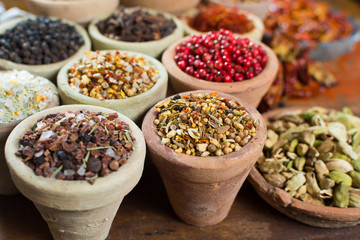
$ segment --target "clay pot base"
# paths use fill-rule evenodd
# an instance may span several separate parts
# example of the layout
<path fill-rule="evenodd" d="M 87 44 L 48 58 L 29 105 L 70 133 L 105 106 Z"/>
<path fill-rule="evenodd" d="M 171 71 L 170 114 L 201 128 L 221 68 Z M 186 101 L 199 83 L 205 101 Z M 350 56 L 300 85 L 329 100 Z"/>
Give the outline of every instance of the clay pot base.
<path fill-rule="evenodd" d="M 313 205 L 291 197 L 285 190 L 275 187 L 268 183 L 256 168 L 252 167 L 248 180 L 252 185 L 259 196 L 263 199 L 270 205 L 287 216 L 305 224 L 317 227 L 328 228 L 338 228 L 354 226 L 360 224 L 360 208 L 340 208 L 334 207 Z M 266 120 L 272 117 L 281 115 L 281 114 L 289 112 L 295 112 L 299 110 L 304 110 L 304 108 L 283 108 L 275 110 L 263 114 L 264 119 Z"/>
<path fill-rule="evenodd" d="M 238 192 L 249 173 L 251 166 L 253 166 L 261 153 L 266 137 L 266 125 L 260 114 L 246 102 L 227 94 L 219 93 L 220 96 L 235 100 L 244 106 L 252 116 L 260 121 L 256 136 L 250 143 L 243 147 L 241 151 L 218 157 L 197 157 L 184 154 L 177 154 L 171 149 L 161 144 L 161 140 L 155 131 L 155 126 L 153 122 L 155 118 L 154 107 L 148 111 L 143 122 L 142 128 L 147 144 L 151 158 L 158 169 L 166 189 L 171 204 L 178 217 L 187 223 L 198 226 L 203 226 L 216 224 L 222 221 L 227 215 Z M 206 91 L 197 91 L 181 93 L 179 95 L 185 95 L 209 92 L 213 92 L 208 90 Z"/>

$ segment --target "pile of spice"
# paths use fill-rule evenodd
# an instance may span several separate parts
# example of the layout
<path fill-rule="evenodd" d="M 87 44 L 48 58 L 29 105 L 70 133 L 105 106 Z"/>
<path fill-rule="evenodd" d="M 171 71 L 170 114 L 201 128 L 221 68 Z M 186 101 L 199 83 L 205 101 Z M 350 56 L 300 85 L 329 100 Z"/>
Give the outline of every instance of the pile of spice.
<path fill-rule="evenodd" d="M 24 163 L 32 169 L 33 169 L 36 175 L 63 180 L 87 180 L 93 184 L 96 178 L 106 176 L 120 167 L 127 162 L 134 149 L 134 143 L 135 139 L 132 135 L 128 125 L 121 121 L 117 120 L 118 116 L 117 113 L 113 113 L 107 114 L 99 112 L 90 112 L 86 110 L 82 111 L 50 114 L 39 120 L 33 128 L 25 133 L 20 140 L 20 148 L 16 155 L 23 158 Z"/>
<path fill-rule="evenodd" d="M 184 96 L 176 95 L 172 99 L 167 99 L 158 105 L 156 107 L 157 118 L 153 121 L 156 126 L 156 133 L 162 138 L 161 143 L 172 149 L 177 153 L 183 153 L 195 156 L 219 156 L 238 151 L 249 142 L 255 135 L 259 121 L 254 119 L 246 110 L 245 107 L 234 101 L 218 96 L 216 92 L 211 93 L 193 94 Z"/>
<path fill-rule="evenodd" d="M 117 12 L 113 13 L 110 17 L 104 20 L 100 21 L 96 24 L 100 32 L 107 37 L 111 38 L 115 40 L 131 42 L 142 42 L 158 40 L 163 38 L 173 33 L 176 27 L 176 25 L 173 19 L 165 17 L 163 14 L 159 13 L 154 14 L 145 9 L 139 8 L 120 8 Z"/>
<path fill-rule="evenodd" d="M 88 51 L 85 56 L 72 67 L 68 70 L 68 81 L 71 87 L 76 91 L 87 96 L 99 99 L 99 100 L 110 99 L 123 99 L 135 96 L 145 92 L 152 88 L 159 78 L 159 70 L 140 55 L 135 57 L 123 52 L 115 51 L 102 52 L 98 51 L 94 52 Z"/>
<path fill-rule="evenodd" d="M 56 93 L 52 91 L 49 81 L 46 79 L 32 74 L 24 70 L 22 71 L 12 70 L 14 71 L 6 71 L 0 72 L 0 123 L 5 124 L 13 121 L 22 120 L 33 114 L 45 109 L 53 99 Z"/>
<path fill-rule="evenodd" d="M 197 78 L 217 82 L 236 82 L 251 79 L 260 74 L 267 64 L 267 55 L 265 50 L 259 45 L 252 42 L 248 38 L 235 37 L 231 31 L 222 29 L 217 32 L 211 32 L 201 35 L 193 35 L 187 40 L 176 47 L 176 51 L 175 60 L 179 68 L 188 74 Z"/>
<path fill-rule="evenodd" d="M 84 44 L 84 40 L 80 34 L 76 30 L 74 26 L 64 23 L 60 20 L 53 20 L 46 17 L 38 17 L 34 19 L 28 19 L 20 22 L 14 27 L 8 30 L 4 33 L 0 35 L 0 58 L 8 60 L 17 63 L 35 65 L 55 63 L 61 61 L 70 57 L 77 52 L 80 47 Z"/>
<path fill-rule="evenodd" d="M 217 31 L 221 29 L 227 29 L 239 34 L 251 32 L 254 28 L 254 23 L 244 14 L 239 12 L 239 10 L 235 8 L 230 8 L 220 4 L 218 5 L 210 5 L 200 8 L 199 12 L 195 16 L 188 19 L 188 22 L 190 26 L 200 32 Z"/>
<path fill-rule="evenodd" d="M 350 109 L 346 108 L 341 112 L 331 111 L 318 107 L 299 112 L 287 113 L 269 120 L 267 124 L 268 128 L 268 135 L 263 152 L 256 165 L 268 182 L 274 186 L 281 188 L 288 192 L 291 196 L 308 203 L 319 205 L 345 208 L 350 207 L 360 207 L 360 118 L 354 116 Z"/>
<path fill-rule="evenodd" d="M 281 77 L 274 84 L 269 93 L 261 104 L 261 108 L 264 112 L 269 108 L 273 108 L 277 107 L 279 103 L 278 99 L 285 97 L 309 97 L 318 94 L 322 89 L 336 85 L 336 79 L 330 72 L 326 71 L 321 63 L 311 60 L 308 53 L 320 43 L 332 42 L 343 39 L 350 36 L 354 30 L 352 25 L 348 20 L 345 13 L 338 11 L 333 11 L 329 5 L 311 0 L 302 0 L 298 1 L 284 0 L 274 0 L 264 21 L 265 27 L 265 43 L 271 47 L 281 61 L 284 69 L 279 73 Z"/>

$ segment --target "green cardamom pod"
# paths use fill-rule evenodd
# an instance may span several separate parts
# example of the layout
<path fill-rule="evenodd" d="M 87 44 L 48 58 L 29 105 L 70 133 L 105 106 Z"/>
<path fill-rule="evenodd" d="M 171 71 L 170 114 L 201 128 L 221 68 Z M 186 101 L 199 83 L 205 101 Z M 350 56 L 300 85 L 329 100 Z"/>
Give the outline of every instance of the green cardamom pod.
<path fill-rule="evenodd" d="M 359 188 L 360 188 L 360 173 L 355 171 L 351 171 L 347 174 L 352 178 L 352 186 Z"/>
<path fill-rule="evenodd" d="M 306 111 L 302 112 L 299 116 L 305 120 L 311 120 L 313 116 L 317 115 L 317 113 L 315 112 L 309 111 Z"/>
<path fill-rule="evenodd" d="M 354 169 L 360 172 L 360 160 L 352 160 L 351 163 L 353 165 Z"/>
<path fill-rule="evenodd" d="M 314 147 L 317 148 L 319 148 L 324 142 L 325 141 L 316 139 L 314 143 Z"/>
<path fill-rule="evenodd" d="M 353 135 L 352 147 L 354 151 L 358 151 L 357 150 L 360 144 L 360 131 L 359 131 Z"/>
<path fill-rule="evenodd" d="M 344 160 L 349 161 L 349 159 L 346 155 L 336 152 L 332 155 L 332 158 L 336 159 L 340 159 Z"/>
<path fill-rule="evenodd" d="M 305 156 L 308 150 L 309 150 L 309 146 L 305 144 L 301 143 L 299 145 L 298 143 L 296 150 L 299 156 Z"/>
<path fill-rule="evenodd" d="M 349 199 L 349 207 L 360 207 L 360 196 L 356 194 L 350 192 Z"/>
<path fill-rule="evenodd" d="M 294 152 L 297 146 L 299 141 L 297 140 L 299 139 L 293 139 L 290 143 L 290 145 L 288 151 L 290 152 Z"/>
<path fill-rule="evenodd" d="M 337 207 L 346 208 L 348 207 L 349 203 L 349 186 L 348 186 L 343 182 L 342 182 L 336 186 L 334 190 L 333 201 L 333 205 Z"/>
<path fill-rule="evenodd" d="M 299 157 L 294 160 L 294 164 L 295 168 L 301 171 L 302 171 L 306 162 L 306 161 L 305 157 Z"/>
<path fill-rule="evenodd" d="M 345 173 L 338 171 L 331 171 L 329 175 L 329 176 L 335 183 L 340 184 L 342 181 L 345 185 L 350 186 L 352 185 L 352 178 L 348 175 Z"/>

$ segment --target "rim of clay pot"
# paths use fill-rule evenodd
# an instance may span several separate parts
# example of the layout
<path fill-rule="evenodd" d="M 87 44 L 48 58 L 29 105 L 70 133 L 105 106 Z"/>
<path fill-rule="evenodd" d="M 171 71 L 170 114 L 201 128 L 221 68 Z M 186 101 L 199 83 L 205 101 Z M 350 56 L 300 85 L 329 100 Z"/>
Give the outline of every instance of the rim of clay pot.
<path fill-rule="evenodd" d="M 266 45 L 256 41 L 250 40 L 253 42 L 262 46 L 267 53 L 268 61 L 265 67 L 261 73 L 255 77 L 251 79 L 238 82 L 224 83 L 226 82 L 213 82 L 196 78 L 187 74 L 178 67 L 174 59 L 176 52 L 176 46 L 185 41 L 189 39 L 192 36 L 187 36 L 175 42 L 171 45 L 168 48 L 164 53 L 162 58 L 162 62 L 169 73 L 169 75 L 175 77 L 177 82 L 181 82 L 194 89 L 198 89 L 207 90 L 207 89 L 220 90 L 227 93 L 240 91 L 245 92 L 250 91 L 263 85 L 270 81 L 274 80 L 277 74 L 279 67 L 279 62 L 277 57 L 273 51 L 268 47 Z"/>
<path fill-rule="evenodd" d="M 85 56 L 80 56 L 73 60 L 68 62 L 60 71 L 57 78 L 57 84 L 59 89 L 69 95 L 77 99 L 81 102 L 91 105 L 96 105 L 110 103 L 114 103 L 126 105 L 133 101 L 142 101 L 142 97 L 150 96 L 158 90 L 158 88 L 162 87 L 162 83 L 166 82 L 168 78 L 167 72 L 164 66 L 156 59 L 148 55 L 141 53 L 123 50 L 104 50 L 98 52 L 104 53 L 109 52 L 113 52 L 117 51 L 121 53 L 127 53 L 131 56 L 136 56 L 140 55 L 147 60 L 158 69 L 159 73 L 159 78 L 152 88 L 145 92 L 135 96 L 123 99 L 109 99 L 101 100 L 88 96 L 86 96 L 72 89 L 69 84 L 68 81 L 67 71 L 78 61 Z"/>
<path fill-rule="evenodd" d="M 252 106 L 244 101 L 238 98 L 228 94 L 220 92 L 217 92 L 219 96 L 234 100 L 245 107 L 246 110 L 251 116 L 260 121 L 259 127 L 256 130 L 256 136 L 238 152 L 234 152 L 226 155 L 219 156 L 201 157 L 189 155 L 182 153 L 175 153 L 173 150 L 161 143 L 161 138 L 156 133 L 156 127 L 153 122 L 154 122 L 156 116 L 155 111 L 155 106 L 165 100 L 159 102 L 147 112 L 142 125 L 142 128 L 148 147 L 168 161 L 178 165 L 208 170 L 219 169 L 227 169 L 240 164 L 246 156 L 253 154 L 265 142 L 267 135 L 266 124 L 260 113 Z M 215 92 L 212 90 L 198 90 L 196 91 L 191 91 L 180 93 L 178 94 L 181 96 L 192 94 L 207 93 Z M 174 95 L 165 99 L 171 99 Z"/>
<path fill-rule="evenodd" d="M 129 158 L 126 164 L 122 165 L 117 171 L 111 173 L 107 176 L 97 178 L 95 183 L 92 185 L 85 180 L 79 180 L 69 181 L 46 178 L 36 175 L 33 170 L 24 164 L 22 159 L 15 155 L 19 147 L 19 138 L 31 127 L 35 124 L 35 122 L 48 114 L 54 113 L 80 110 L 85 109 L 94 112 L 112 113 L 117 111 L 97 106 L 81 105 L 65 105 L 45 110 L 31 116 L 20 123 L 11 133 L 6 143 L 5 150 L 5 155 L 11 174 L 16 186 L 26 197 L 39 204 L 65 210 L 85 210 L 94 208 L 104 206 L 118 199 L 120 195 L 123 196 L 130 192 L 132 188 L 136 185 L 141 176 L 137 176 L 140 167 L 142 173 L 146 150 L 145 141 L 142 133 L 135 123 L 121 113 L 117 112 L 119 116 L 118 119 L 128 124 L 132 132 L 132 135 L 136 138 L 134 151 Z M 66 206 L 62 206 L 64 201 L 67 202 Z"/>
<path fill-rule="evenodd" d="M 131 42 L 116 40 L 105 36 L 101 33 L 96 25 L 98 22 L 107 18 L 113 14 L 113 13 L 102 16 L 95 19 L 90 23 L 89 28 L 89 34 L 93 40 L 94 39 L 100 42 L 106 44 L 111 45 L 117 48 L 127 50 L 124 48 L 129 47 L 134 48 L 145 47 L 150 49 L 153 47 L 161 46 L 165 46 L 182 37 L 183 35 L 183 25 L 179 19 L 175 16 L 169 13 L 149 8 L 140 7 L 152 14 L 163 14 L 166 18 L 171 19 L 175 22 L 176 26 L 173 32 L 169 35 L 158 40 L 155 40 L 143 42 Z M 129 7 L 126 9 L 134 9 L 139 7 Z"/>
<path fill-rule="evenodd" d="M 238 12 L 247 16 L 249 18 L 248 19 L 252 21 L 254 25 L 254 30 L 253 28 L 250 32 L 239 34 L 241 33 L 234 33 L 235 36 L 246 37 L 250 38 L 251 40 L 253 39 L 257 41 L 261 41 L 262 38 L 265 30 L 265 27 L 263 22 L 261 18 L 254 14 L 246 10 L 240 9 L 238 9 Z M 189 10 L 183 14 L 181 20 L 184 26 L 185 33 L 188 35 L 193 34 L 203 34 L 207 32 L 202 32 L 195 29 L 189 25 L 189 18 L 191 18 L 195 16 L 200 10 L 196 8 Z"/>
<path fill-rule="evenodd" d="M 267 200 L 260 195 L 263 199 L 270 203 L 278 204 L 285 209 L 284 214 L 286 210 L 290 212 L 298 211 L 300 213 L 297 215 L 306 215 L 312 217 L 321 218 L 334 221 L 341 221 L 345 222 L 352 221 L 360 221 L 360 208 L 340 208 L 328 206 L 320 206 L 308 203 L 302 201 L 292 197 L 284 190 L 274 186 L 267 182 L 262 175 L 255 166 L 252 166 L 248 179 L 255 189 L 268 197 Z M 270 111 L 263 114 L 265 121 L 275 116 L 280 116 L 284 114 L 291 113 L 295 113 L 312 107 L 290 107 L 288 108 L 283 108 Z M 307 224 L 311 224 L 305 221 L 300 221 Z"/>
<path fill-rule="evenodd" d="M 4 59 L 0 59 L 0 68 L 26 70 L 30 72 L 50 79 L 57 75 L 50 72 L 54 71 L 59 70 L 65 63 L 83 54 L 87 51 L 91 49 L 91 42 L 89 37 L 86 31 L 83 27 L 79 25 L 74 22 L 62 19 L 60 20 L 65 23 L 74 26 L 77 32 L 83 37 L 84 43 L 72 56 L 68 58 L 58 62 L 47 64 L 35 65 L 21 64 L 10 61 Z M 29 19 L 35 19 L 37 16 L 32 16 L 30 17 L 22 17 L 14 19 L 4 23 L 0 27 L 0 33 L 4 33 L 7 30 L 12 28 L 21 21 Z M 58 20 L 59 18 L 51 18 L 49 19 Z"/>
<path fill-rule="evenodd" d="M 58 91 L 55 85 L 49 80 L 43 77 L 39 76 L 37 77 L 41 77 L 43 79 L 47 80 L 50 87 L 54 94 L 53 95 L 53 100 L 50 102 L 49 102 L 48 106 L 44 109 L 42 111 L 47 109 L 52 108 L 59 105 L 59 102 Z M 17 120 L 6 123 L 0 123 L 0 136 L 3 134 L 11 132 L 8 130 L 12 129 L 22 121 L 25 119 L 21 119 L 23 120 Z M 6 72 L 11 71 L 13 70 L 8 70 L 4 71 L 0 71 L 1 72 Z"/>

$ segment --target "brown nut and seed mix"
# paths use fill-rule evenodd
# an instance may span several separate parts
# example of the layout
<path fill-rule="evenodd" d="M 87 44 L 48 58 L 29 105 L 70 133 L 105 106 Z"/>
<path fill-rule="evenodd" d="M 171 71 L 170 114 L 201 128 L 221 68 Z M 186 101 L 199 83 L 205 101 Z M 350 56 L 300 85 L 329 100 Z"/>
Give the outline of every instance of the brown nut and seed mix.
<path fill-rule="evenodd" d="M 35 171 L 36 175 L 63 180 L 86 180 L 93 184 L 96 178 L 106 176 L 113 171 L 117 171 L 119 167 L 126 163 L 129 157 L 134 150 L 134 143 L 135 139 L 132 135 L 128 125 L 121 121 L 117 120 L 118 116 L 115 112 L 110 114 L 90 112 L 86 110 L 82 111 L 50 114 L 39 120 L 33 128 L 25 133 L 20 140 L 20 147 L 16 155 L 22 158 L 25 164 Z"/>
<path fill-rule="evenodd" d="M 171 99 L 167 99 L 156 106 L 156 110 L 157 116 L 153 123 L 157 126 L 156 133 L 162 138 L 161 143 L 173 149 L 177 153 L 184 153 L 195 156 L 219 156 L 228 154 L 232 152 L 238 151 L 252 139 L 256 133 L 256 128 L 259 124 L 259 120 L 255 120 L 246 110 L 245 107 L 234 101 L 221 97 L 215 92 L 211 93 L 197 94 L 192 94 L 184 96 L 176 95 Z"/>
<path fill-rule="evenodd" d="M 134 57 L 124 52 L 114 51 L 103 52 L 97 51 L 93 52 L 89 51 L 84 58 L 79 61 L 72 67 L 68 70 L 68 82 L 72 89 L 84 95 L 102 100 L 109 99 L 123 99 L 141 94 L 153 87 L 159 78 L 159 70 L 140 55 Z"/>

